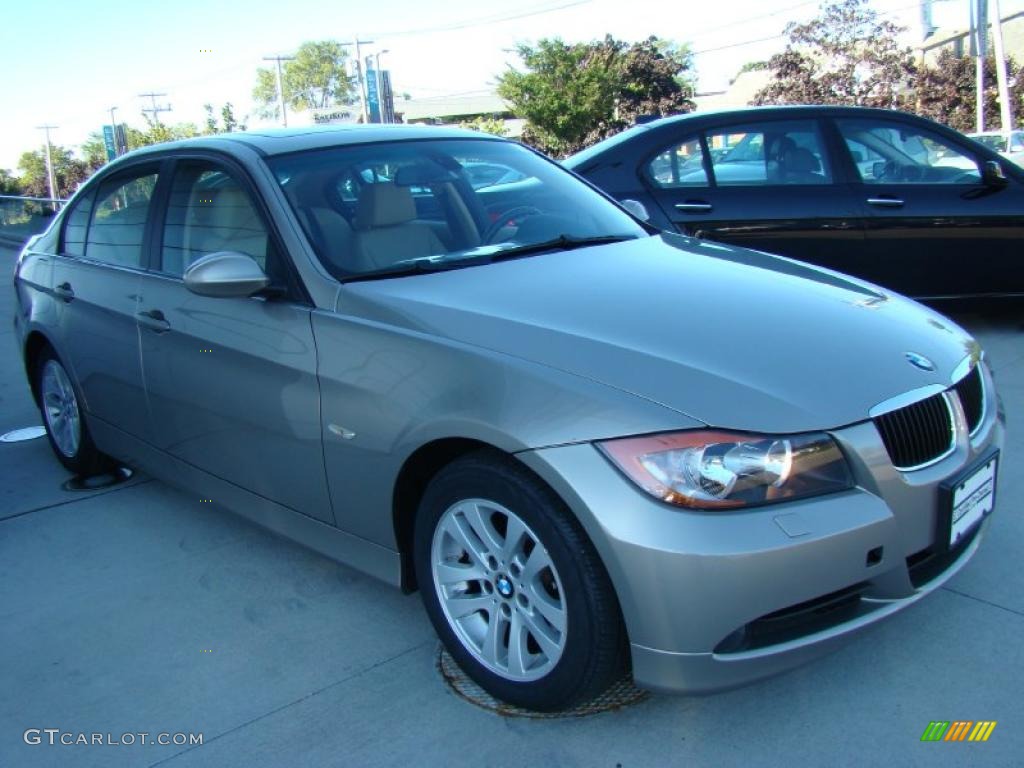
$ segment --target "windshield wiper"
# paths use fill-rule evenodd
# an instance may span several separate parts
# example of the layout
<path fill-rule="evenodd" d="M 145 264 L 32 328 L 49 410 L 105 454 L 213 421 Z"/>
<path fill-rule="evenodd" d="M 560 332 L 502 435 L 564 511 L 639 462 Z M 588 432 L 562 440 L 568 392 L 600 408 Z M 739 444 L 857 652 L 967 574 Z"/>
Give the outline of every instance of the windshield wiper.
<path fill-rule="evenodd" d="M 562 234 L 557 237 L 546 241 L 525 244 L 504 249 L 496 252 L 485 260 L 487 263 L 504 260 L 551 250 L 571 250 L 576 248 L 621 242 L 627 240 L 638 239 L 636 235 L 608 235 L 584 237 L 578 237 Z"/>
<path fill-rule="evenodd" d="M 570 250 L 582 247 L 620 242 L 638 238 L 634 235 L 608 235 L 584 237 L 579 237 L 564 234 L 540 243 L 530 243 L 497 250 L 486 254 L 470 253 L 422 257 L 399 262 L 390 267 L 363 273 L 347 276 L 341 281 L 345 282 L 398 277 L 457 269 L 470 266 L 482 265 L 553 250 Z"/>

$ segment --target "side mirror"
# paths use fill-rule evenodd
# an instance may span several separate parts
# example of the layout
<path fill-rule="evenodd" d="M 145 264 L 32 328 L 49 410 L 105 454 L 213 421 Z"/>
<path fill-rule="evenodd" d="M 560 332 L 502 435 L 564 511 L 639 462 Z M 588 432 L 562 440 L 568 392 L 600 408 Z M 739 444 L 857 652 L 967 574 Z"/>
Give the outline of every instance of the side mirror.
<path fill-rule="evenodd" d="M 250 296 L 266 288 L 270 283 L 269 279 L 253 258 L 245 254 L 231 251 L 222 251 L 205 255 L 190 265 L 184 272 L 184 283 L 187 289 L 199 295 L 211 297 L 243 297 Z"/>
<path fill-rule="evenodd" d="M 648 222 L 650 218 L 649 214 L 645 206 L 639 201 L 631 199 L 626 199 L 619 201 L 623 208 L 624 208 L 635 217 L 645 222 Z"/>
<path fill-rule="evenodd" d="M 1004 187 L 1009 183 L 1001 164 L 996 161 L 990 160 L 984 162 L 982 170 L 982 181 L 986 186 L 998 188 Z"/>

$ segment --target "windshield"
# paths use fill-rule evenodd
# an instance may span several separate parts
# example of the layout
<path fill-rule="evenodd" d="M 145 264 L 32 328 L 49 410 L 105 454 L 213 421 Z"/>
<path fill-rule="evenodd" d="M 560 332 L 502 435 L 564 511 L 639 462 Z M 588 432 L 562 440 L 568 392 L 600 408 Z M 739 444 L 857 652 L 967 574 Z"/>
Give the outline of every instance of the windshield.
<path fill-rule="evenodd" d="M 647 235 L 646 230 L 621 209 L 553 163 L 516 143 L 482 139 L 439 139 L 352 145 L 285 155 L 268 161 L 324 267 L 341 279 L 477 265 L 499 259 Z"/>

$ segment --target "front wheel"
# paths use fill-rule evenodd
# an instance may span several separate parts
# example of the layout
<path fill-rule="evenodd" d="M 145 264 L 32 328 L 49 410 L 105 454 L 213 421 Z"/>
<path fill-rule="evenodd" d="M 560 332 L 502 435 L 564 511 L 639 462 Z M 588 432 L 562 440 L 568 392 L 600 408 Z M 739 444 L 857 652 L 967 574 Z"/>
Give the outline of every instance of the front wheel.
<path fill-rule="evenodd" d="M 487 452 L 466 456 L 445 468 L 431 481 L 421 503 L 415 529 L 415 560 L 419 587 L 428 613 L 442 641 L 461 668 L 491 695 L 516 705 L 542 711 L 559 710 L 600 693 L 624 672 L 625 634 L 613 589 L 599 558 L 572 514 L 551 490 L 513 460 Z"/>
<path fill-rule="evenodd" d="M 78 395 L 69 375 L 58 357 L 51 349 L 47 349 L 39 359 L 36 372 L 37 388 L 42 416 L 51 447 L 59 461 L 69 470 L 77 475 L 86 476 L 98 474 L 110 468 L 112 464 L 109 458 L 99 452 L 92 440 L 85 422 Z"/>

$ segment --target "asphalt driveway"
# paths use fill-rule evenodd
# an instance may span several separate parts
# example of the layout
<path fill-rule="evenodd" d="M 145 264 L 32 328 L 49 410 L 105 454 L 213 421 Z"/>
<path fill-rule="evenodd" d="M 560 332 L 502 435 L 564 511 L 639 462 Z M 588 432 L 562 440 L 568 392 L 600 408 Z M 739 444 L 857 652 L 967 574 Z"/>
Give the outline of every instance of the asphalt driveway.
<path fill-rule="evenodd" d="M 478 708 L 451 692 L 437 671 L 437 642 L 417 596 L 409 596 L 282 540 L 217 507 L 143 476 L 104 491 L 64 491 L 66 476 L 43 438 L 0 447 L 0 766 L 320 766 L 651 766 L 1024 765 L 1024 579 L 1020 573 L 1024 548 L 1024 328 L 1019 310 L 955 314 L 986 346 L 1008 413 L 1009 437 L 1002 463 L 997 514 L 977 558 L 945 587 L 843 650 L 796 672 L 737 691 L 704 698 L 654 696 L 623 710 L 574 719 L 506 718 Z M 27 390 L 11 327 L 12 292 L 6 276 L 0 291 L 0 433 L 41 422 Z M 44 728 L 74 735 L 173 734 L 203 734 L 203 745 L 165 744 L 48 744 Z M 986 743 L 921 743 L 921 734 L 932 720 L 994 720 L 999 723 Z M 14 253 L 0 249 L 0 275 L 9 276 Z M 25 743 L 26 729 L 40 729 L 40 744 Z"/>

